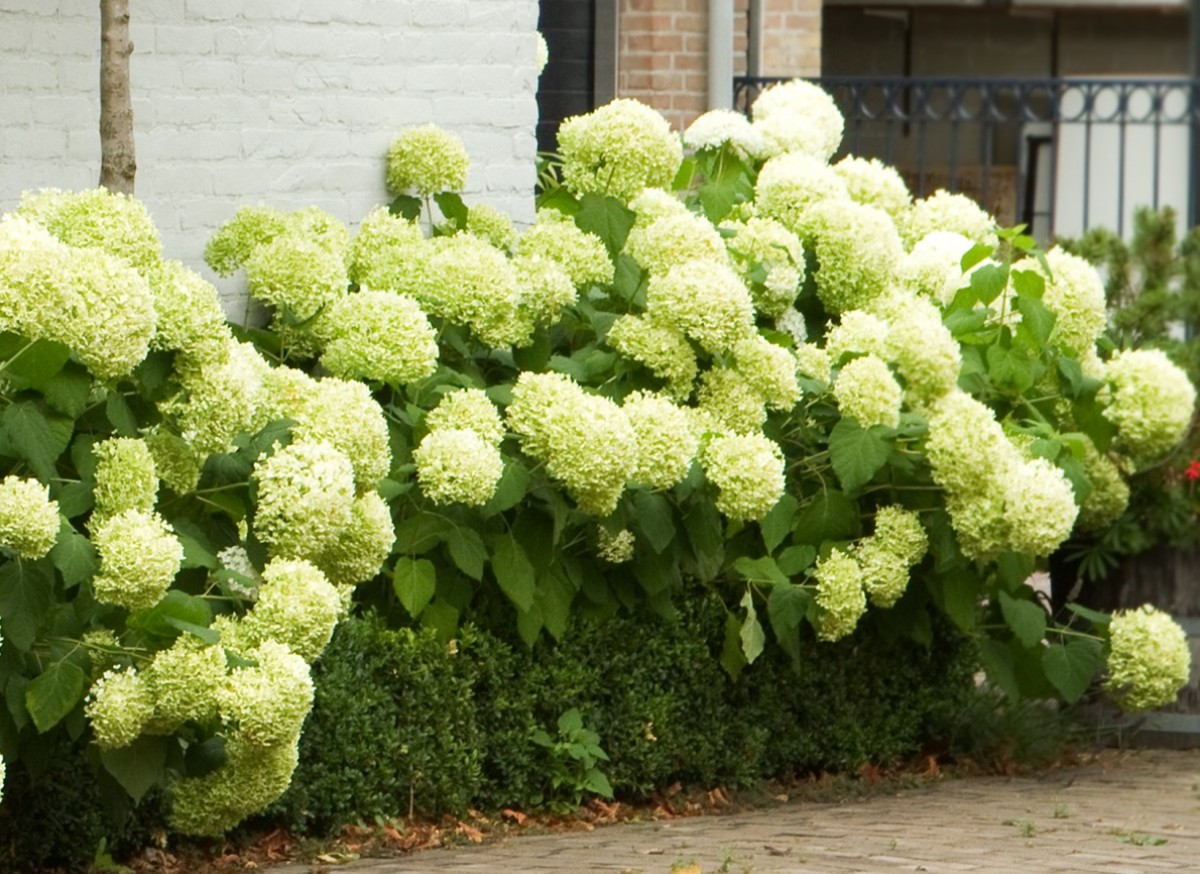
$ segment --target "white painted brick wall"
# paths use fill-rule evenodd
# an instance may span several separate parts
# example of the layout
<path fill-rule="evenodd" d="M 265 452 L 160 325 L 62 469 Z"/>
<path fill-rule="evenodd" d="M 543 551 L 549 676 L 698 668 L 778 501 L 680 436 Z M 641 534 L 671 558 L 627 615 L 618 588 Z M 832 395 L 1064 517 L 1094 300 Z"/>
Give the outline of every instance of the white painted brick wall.
<path fill-rule="evenodd" d="M 491 204 L 522 222 L 532 220 L 536 119 L 534 55 L 538 0 L 139 0 L 132 4 L 132 60 L 138 196 L 147 204 L 162 234 L 167 255 L 187 262 L 218 283 L 230 314 L 242 312 L 240 281 L 218 281 L 202 264 L 203 247 L 211 232 L 241 205 L 265 203 L 287 209 L 317 204 L 353 226 L 374 206 L 385 201 L 384 162 L 388 144 L 404 127 L 433 122 L 461 136 L 473 161 L 466 199 Z M 25 189 L 48 187 L 75 189 L 97 185 L 99 170 L 98 116 L 99 16 L 97 0 L 0 0 L 0 212 L 14 207 Z"/>

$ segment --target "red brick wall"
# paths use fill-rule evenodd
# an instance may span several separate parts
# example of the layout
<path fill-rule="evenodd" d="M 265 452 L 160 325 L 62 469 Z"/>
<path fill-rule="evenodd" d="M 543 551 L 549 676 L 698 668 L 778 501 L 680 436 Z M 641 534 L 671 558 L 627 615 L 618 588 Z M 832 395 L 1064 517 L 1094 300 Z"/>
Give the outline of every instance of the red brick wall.
<path fill-rule="evenodd" d="M 660 110 L 675 128 L 683 128 L 708 108 L 707 64 L 708 60 L 708 0 L 620 0 L 617 91 L 619 96 L 636 98 Z M 763 38 L 764 75 L 816 75 L 820 69 L 820 0 L 765 0 Z M 745 75 L 748 43 L 747 0 L 734 0 L 734 75 Z"/>

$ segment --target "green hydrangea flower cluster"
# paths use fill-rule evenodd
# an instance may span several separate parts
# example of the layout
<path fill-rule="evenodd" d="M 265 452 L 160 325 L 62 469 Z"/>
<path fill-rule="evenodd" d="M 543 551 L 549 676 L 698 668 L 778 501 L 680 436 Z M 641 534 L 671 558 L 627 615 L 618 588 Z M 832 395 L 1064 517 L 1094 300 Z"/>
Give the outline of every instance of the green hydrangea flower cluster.
<path fill-rule="evenodd" d="M 1119 611 L 1113 615 L 1109 628 L 1110 650 L 1107 661 L 1106 688 L 1124 711 L 1136 711 L 1150 709 L 1171 703 L 1190 676 L 1191 656 L 1185 631 L 1169 616 L 1149 604 L 1136 609 Z"/>

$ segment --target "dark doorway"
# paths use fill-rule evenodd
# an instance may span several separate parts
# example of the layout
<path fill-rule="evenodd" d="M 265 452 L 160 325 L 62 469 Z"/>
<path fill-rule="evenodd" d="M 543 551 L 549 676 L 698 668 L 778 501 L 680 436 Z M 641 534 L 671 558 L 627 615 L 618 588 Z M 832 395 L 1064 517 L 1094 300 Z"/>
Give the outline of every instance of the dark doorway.
<path fill-rule="evenodd" d="M 540 5 L 539 28 L 546 40 L 549 51 L 549 61 L 540 78 L 537 100 L 539 109 L 537 132 L 538 148 L 542 151 L 556 151 L 556 132 L 562 120 L 573 115 L 589 112 L 595 105 L 595 34 L 596 0 L 542 0 Z"/>

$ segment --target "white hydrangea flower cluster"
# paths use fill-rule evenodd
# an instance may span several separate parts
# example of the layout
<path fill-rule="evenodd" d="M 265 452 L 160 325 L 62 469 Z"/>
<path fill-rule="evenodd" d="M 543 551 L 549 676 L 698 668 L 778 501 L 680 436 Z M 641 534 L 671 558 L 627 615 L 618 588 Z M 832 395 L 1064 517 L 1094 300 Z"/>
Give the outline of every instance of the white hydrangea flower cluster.
<path fill-rule="evenodd" d="M 827 162 L 841 143 L 845 120 L 830 95 L 818 86 L 798 79 L 769 87 L 757 98 L 752 107 L 753 127 L 763 139 L 762 157 L 769 157 L 789 153 L 803 153 Z"/>
<path fill-rule="evenodd" d="M 885 362 L 871 353 L 852 359 L 841 367 L 834 380 L 833 395 L 842 414 L 857 421 L 862 427 L 867 428 L 877 425 L 894 428 L 898 425 L 903 391 Z"/>
<path fill-rule="evenodd" d="M 500 448 L 504 435 L 504 426 L 495 407 L 482 390 L 464 389 L 447 394 L 425 418 L 429 431 L 414 452 L 418 480 L 424 493 L 434 502 L 440 504 L 458 502 L 471 506 L 481 506 L 490 500 L 503 473 L 503 464 Z"/>
<path fill-rule="evenodd" d="M 1086 531 L 1099 531 L 1116 520 L 1127 508 L 1130 497 L 1130 488 L 1120 467 L 1109 455 L 1100 453 L 1090 439 L 1085 438 L 1083 461 L 1086 475 L 1092 487 L 1081 504 L 1078 522 L 1079 529 Z"/>
<path fill-rule="evenodd" d="M 757 432 L 766 423 L 767 413 L 763 397 L 738 369 L 717 366 L 706 371 L 701 375 L 696 394 L 697 407 L 714 422 L 719 424 L 719 429 L 741 434 Z"/>
<path fill-rule="evenodd" d="M 753 217 L 743 221 L 727 221 L 721 225 L 721 230 L 730 234 L 725 239 L 725 245 L 736 267 L 749 284 L 754 305 L 757 311 L 769 317 L 779 317 L 789 310 L 799 291 L 806 269 L 803 247 L 798 237 L 778 221 L 764 217 Z M 766 275 L 761 283 L 752 281 L 751 274 L 758 269 L 766 270 Z"/>
<path fill-rule="evenodd" d="M 389 149 L 387 159 L 387 185 L 390 192 L 396 195 L 414 189 L 421 197 L 443 192 L 458 192 L 465 188 L 470 166 L 468 153 L 458 137 L 432 124 L 406 129 L 393 142 Z"/>
<path fill-rule="evenodd" d="M 975 245 L 970 239 L 956 232 L 935 230 L 927 234 L 914 244 L 904 256 L 898 268 L 898 279 L 904 287 L 915 294 L 924 295 L 944 307 L 949 306 L 960 289 L 970 285 L 969 273 L 965 274 L 961 266 L 963 256 Z"/>
<path fill-rule="evenodd" d="M 371 380 L 399 386 L 422 379 L 433 373 L 437 366 L 438 350 L 433 329 L 418 303 L 406 294 L 364 290 L 338 299 L 321 319 L 319 331 L 324 343 L 320 362 L 330 372 L 342 378 Z"/>
<path fill-rule="evenodd" d="M 639 391 L 632 393 L 623 400 L 622 409 L 632 427 L 636 441 L 636 463 L 630 478 L 632 482 L 654 489 L 668 489 L 682 481 L 687 475 L 698 448 L 698 440 L 692 429 L 687 413 L 668 398 Z"/>
<path fill-rule="evenodd" d="M 165 595 L 181 566 L 183 549 L 172 528 L 156 513 L 133 509 L 129 509 L 105 518 L 92 530 L 92 540 L 100 559 L 99 571 L 92 580 L 93 593 L 99 602 L 123 607 L 131 611 L 150 609 Z"/>
<path fill-rule="evenodd" d="M 755 158 L 763 153 L 765 145 L 761 132 L 751 124 L 744 114 L 730 109 L 715 109 L 703 113 L 692 122 L 683 134 L 683 142 L 686 147 L 698 151 L 707 149 L 716 150 L 728 144 L 739 157 Z"/>
<path fill-rule="evenodd" d="M 715 507 L 730 519 L 743 520 L 758 520 L 767 514 L 783 495 L 785 486 L 785 461 L 779 446 L 761 433 L 715 435 L 703 449 L 701 459 L 707 479 L 719 489 Z"/>
<path fill-rule="evenodd" d="M 937 403 L 930 419 L 926 449 L 936 482 L 946 490 L 948 510 L 963 553 L 973 558 L 989 558 L 1006 549 L 1042 556 L 1050 553 L 1069 536 L 1078 514 L 1074 492 L 1060 470 L 1044 459 L 1026 459 L 1005 434 L 990 409 L 963 392 L 954 391 Z"/>
<path fill-rule="evenodd" d="M 712 262 L 696 261 L 677 265 L 661 275 L 652 276 L 648 285 L 646 306 L 648 316 L 661 324 L 668 325 L 695 341 L 707 351 L 714 354 L 730 350 L 753 330 L 754 311 L 748 288 L 731 267 Z"/>
<path fill-rule="evenodd" d="M 1171 616 L 1148 604 L 1136 609 L 1118 611 L 1113 614 L 1109 629 L 1111 649 L 1107 661 L 1106 688 L 1120 707 L 1127 711 L 1145 710 L 1170 704 L 1190 677 L 1191 655 L 1185 631 Z"/>
<path fill-rule="evenodd" d="M 671 183 L 682 161 L 682 147 L 679 138 L 660 114 L 636 100 L 623 98 L 614 100 L 585 115 L 573 116 L 562 123 L 558 132 L 559 151 L 563 161 L 562 169 L 563 183 L 575 194 L 595 193 L 628 201 L 646 187 L 665 188 Z"/>
<path fill-rule="evenodd" d="M 417 252 L 425 248 L 426 241 L 420 226 L 415 222 L 391 213 L 385 205 L 371 211 L 362 221 L 347 250 L 347 271 L 349 280 L 356 284 L 378 290 L 402 290 L 387 279 L 399 274 L 399 260 L 410 251 Z"/>
<path fill-rule="evenodd" d="M 111 193 L 103 187 L 75 192 L 50 189 L 24 193 L 15 214 L 41 224 L 56 238 L 71 247 L 105 250 L 140 271 L 150 268 L 161 260 L 162 244 L 148 211 L 142 203 L 130 196 Z"/>
<path fill-rule="evenodd" d="M 84 710 L 85 716 L 90 720 L 97 744 L 106 749 L 120 748 L 128 745 L 138 738 L 154 714 L 155 702 L 152 688 L 134 667 L 121 670 L 108 670 L 91 687 Z"/>
<path fill-rule="evenodd" d="M 465 231 L 482 239 L 499 250 L 510 250 L 517 241 L 517 231 L 511 219 L 505 214 L 486 204 L 478 204 L 469 206 Z"/>
<path fill-rule="evenodd" d="M 861 204 L 880 208 L 894 220 L 898 220 L 909 208 L 913 200 L 907 185 L 896 169 L 876 159 L 865 159 L 848 155 L 832 168 L 844 181 L 851 199 Z"/>
<path fill-rule="evenodd" d="M 625 315 L 618 318 L 611 327 L 607 337 L 608 344 L 621 354 L 638 361 L 666 383 L 665 390 L 674 399 L 684 399 L 690 395 L 698 370 L 696 354 L 686 338 L 674 325 L 661 322 L 649 316 Z"/>
<path fill-rule="evenodd" d="M 1036 259 L 1028 266 L 1047 280 L 1042 301 L 1056 317 L 1051 339 L 1065 352 L 1076 359 L 1082 360 L 1094 356 L 1097 342 L 1107 323 L 1106 302 L 1103 284 L 1096 268 L 1082 258 L 1055 247 L 1045 254 L 1049 275 Z"/>
<path fill-rule="evenodd" d="M 1161 456 L 1182 439 L 1191 421 L 1196 401 L 1196 391 L 1185 373 L 1159 349 L 1137 349 L 1118 352 L 1107 364 L 1106 377 L 1109 387 L 1109 402 L 1102 414 L 1117 427 L 1118 445 L 1132 456 L 1142 459 L 1153 459 Z"/>
<path fill-rule="evenodd" d="M 803 236 L 808 210 L 819 204 L 837 201 L 852 203 L 845 182 L 823 161 L 801 152 L 792 152 L 773 158 L 763 165 L 756 182 L 755 201 L 762 216 L 776 219 L 786 228 Z"/>
<path fill-rule="evenodd" d="M 729 263 L 723 240 L 713 225 L 701 216 L 685 211 L 634 225 L 627 239 L 624 251 L 652 276 L 664 275 L 673 267 L 695 263 L 709 262 L 724 265 Z"/>
<path fill-rule="evenodd" d="M 517 379 L 505 416 L 509 428 L 520 436 L 523 450 L 531 456 L 544 462 L 548 473 L 561 483 L 583 511 L 595 516 L 606 516 L 613 511 L 634 471 L 637 460 L 637 437 L 633 427 L 621 408 L 607 398 L 589 393 L 564 374 L 523 372 Z"/>
<path fill-rule="evenodd" d="M 997 242 L 994 219 L 974 201 L 965 195 L 940 190 L 921 200 L 915 201 L 907 212 L 898 219 L 898 226 L 907 248 L 911 248 L 930 233 L 936 231 L 957 233 L 974 243 L 983 243 L 994 246 Z"/>
<path fill-rule="evenodd" d="M 23 558 L 33 560 L 43 557 L 55 546 L 60 530 L 60 522 L 58 502 L 49 499 L 49 488 L 36 480 L 9 475 L 0 484 L 0 547 L 11 550 Z"/>
<path fill-rule="evenodd" d="M 352 502 L 355 494 L 353 469 L 346 455 L 327 442 L 312 442 L 302 440 L 277 449 L 256 464 L 252 477 L 257 489 L 257 504 L 252 527 L 257 538 L 269 547 L 273 555 L 301 559 L 317 556 L 350 523 Z"/>
<path fill-rule="evenodd" d="M 865 307 L 884 294 L 895 279 L 895 271 L 904 251 L 895 224 L 886 213 L 875 207 L 862 205 L 849 200 L 827 200 L 812 206 L 804 212 L 801 236 L 813 249 L 819 266 L 814 275 L 818 296 L 828 311 L 835 313 Z"/>
<path fill-rule="evenodd" d="M 516 256 L 539 257 L 559 265 L 577 289 L 593 284 L 604 284 L 612 281 L 615 267 L 602 242 L 596 235 L 580 230 L 571 218 L 556 210 L 543 208 L 538 210 L 535 223 L 523 232 L 515 245 Z"/>
<path fill-rule="evenodd" d="M 928 538 L 917 513 L 892 504 L 876 510 L 874 534 L 855 543 L 852 553 L 862 572 L 863 587 L 872 604 L 885 609 L 894 605 L 902 596 L 909 582 L 910 570 L 923 559 L 928 549 Z"/>
<path fill-rule="evenodd" d="M 159 481 L 150 447 L 142 439 L 115 437 L 92 445 L 92 453 L 96 459 L 93 525 L 105 517 L 127 510 L 152 511 L 156 504 Z"/>
<path fill-rule="evenodd" d="M 836 641 L 852 633 L 866 610 L 867 602 L 864 586 L 863 570 L 855 558 L 834 547 L 827 558 L 819 560 L 812 575 L 816 582 L 816 603 L 820 611 L 817 631 L 818 639 L 826 641 Z"/>

